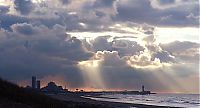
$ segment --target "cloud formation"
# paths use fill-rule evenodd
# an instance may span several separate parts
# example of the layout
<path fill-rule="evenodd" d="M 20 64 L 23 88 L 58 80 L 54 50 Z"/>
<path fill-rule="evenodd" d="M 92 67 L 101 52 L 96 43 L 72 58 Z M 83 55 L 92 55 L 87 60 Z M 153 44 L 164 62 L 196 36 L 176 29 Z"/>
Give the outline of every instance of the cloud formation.
<path fill-rule="evenodd" d="M 141 85 L 145 85 L 147 89 L 164 92 L 185 92 L 196 93 L 199 89 L 198 79 L 199 79 L 197 68 L 199 64 L 199 43 L 184 41 L 176 41 L 163 44 L 157 40 L 158 36 L 154 33 L 157 27 L 169 27 L 188 27 L 195 28 L 198 26 L 199 14 L 199 8 L 198 1 L 180 0 L 91 0 L 46 0 L 42 1 L 28 0 L 7 0 L 4 5 L 0 4 L 0 77 L 7 79 L 20 84 L 24 81 L 26 82 L 33 75 L 38 76 L 42 81 L 49 80 L 54 80 L 63 85 L 67 85 L 71 88 L 85 88 L 107 90 L 113 89 L 117 90 L 122 89 L 138 89 Z M 80 36 L 72 37 L 69 32 L 82 34 Z M 94 37 L 89 35 L 96 32 Z M 188 83 L 182 83 L 183 81 Z"/>
<path fill-rule="evenodd" d="M 175 41 L 167 44 L 161 44 L 161 47 L 165 50 L 172 54 L 173 55 L 177 58 L 181 58 L 179 59 L 183 61 L 180 62 L 185 62 L 194 63 L 198 64 L 199 62 L 199 43 L 196 43 L 187 41 L 181 42 L 179 41 Z"/>
<path fill-rule="evenodd" d="M 0 48 L 1 52 L 0 54 L 1 62 L 0 64 L 1 76 L 7 79 L 11 79 L 14 81 L 18 81 L 30 78 L 32 75 L 36 75 L 41 78 L 48 76 L 60 74 L 64 74 L 65 72 L 67 78 L 72 85 L 73 86 L 77 86 L 82 82 L 79 71 L 76 67 L 77 62 L 81 60 L 86 60 L 92 56 L 92 52 L 87 51 L 82 45 L 81 41 L 73 37 L 71 37 L 65 34 L 65 27 L 59 25 L 55 25 L 52 30 L 45 26 L 39 25 L 41 26 L 35 26 L 25 23 L 20 24 L 16 24 L 11 27 L 14 32 L 9 32 L 1 29 Z M 79 81 L 72 80 L 74 77 L 70 77 L 73 76 L 80 79 Z M 73 84 L 73 82 L 79 82 L 77 83 Z M 45 30 L 47 32 L 44 34 Z M 28 28 L 29 29 L 23 29 Z"/>
<path fill-rule="evenodd" d="M 50 0 L 45 0 L 41 2 L 37 2 L 30 0 L 15 0 L 14 2 L 10 1 L 9 2 L 10 5 L 8 10 L 7 6 L 2 6 L 1 13 L 3 12 L 5 13 L 1 14 L 2 19 L 0 19 L 3 24 L 0 26 L 4 27 L 4 28 L 13 24 L 24 22 L 30 22 L 35 24 L 42 23 L 47 26 L 51 26 L 58 24 L 67 26 L 68 30 L 89 31 L 102 31 L 105 29 L 109 28 L 109 26 L 114 24 L 123 22 L 144 24 L 144 23 L 160 27 L 165 26 L 194 27 L 198 27 L 198 20 L 199 16 L 198 9 L 199 11 L 198 1 L 173 0 L 165 0 L 167 1 L 159 0 L 154 0 L 150 1 L 144 0 L 124 0 L 126 1 L 120 0 L 84 0 L 80 1 L 76 0 L 73 1 L 69 0 L 60 0 L 56 1 Z M 80 23 L 87 25 L 88 26 L 81 26 Z M 5 21 L 5 18 L 9 18 L 10 19 Z M 21 15 L 16 14 L 16 12 L 20 13 Z M 183 9 L 188 6 L 188 9 Z M 9 14 L 6 13 L 9 11 Z"/>
<path fill-rule="evenodd" d="M 124 4 L 123 2 L 117 7 L 118 13 L 116 19 L 120 21 L 128 21 L 135 22 L 146 23 L 157 26 L 180 26 L 178 27 L 188 26 L 197 27 L 198 25 L 198 20 L 199 16 L 198 12 L 199 10 L 198 1 L 194 0 L 195 1 L 174 0 L 150 0 L 152 1 L 144 0 L 137 0 L 131 1 L 133 0 L 127 0 Z M 188 10 L 185 9 L 186 6 Z"/>
<path fill-rule="evenodd" d="M 15 6 L 14 7 L 20 14 L 25 15 L 29 14 L 34 8 L 34 5 L 31 0 L 14 0 L 14 4 Z"/>
<path fill-rule="evenodd" d="M 118 51 L 113 50 L 109 51 L 107 48 L 112 49 L 111 45 L 106 44 L 106 37 L 97 37 L 103 40 L 97 42 L 102 42 L 103 46 L 99 44 L 101 51 L 97 51 L 93 57 L 86 61 L 80 62 L 79 66 L 83 73 L 87 75 L 92 72 L 91 71 L 98 74 L 99 82 L 89 84 L 88 86 L 93 87 L 97 89 L 135 89 L 140 87 L 140 84 L 145 84 L 148 89 L 158 91 L 167 92 L 165 91 L 175 92 L 179 91 L 180 92 L 198 91 L 198 81 L 199 77 L 195 77 L 198 73 L 195 67 L 198 67 L 198 63 L 193 63 L 190 60 L 190 63 L 186 62 L 182 64 L 185 59 L 178 57 L 175 53 L 179 50 L 168 50 L 171 48 L 175 48 L 179 45 L 173 45 L 174 47 L 168 47 L 171 43 L 165 45 L 157 44 L 156 37 L 150 33 L 150 36 L 146 37 L 143 40 L 145 44 L 140 46 L 145 50 L 138 51 L 138 53 L 132 53 L 132 55 L 120 55 Z M 186 80 L 191 83 L 195 81 L 194 85 L 182 84 L 182 80 Z M 197 44 L 191 42 L 189 47 L 196 48 L 194 47 L 200 48 Z M 89 77 L 87 78 L 91 80 L 86 80 L 87 83 L 95 79 Z M 93 67 L 98 71 L 89 70 Z M 192 66 L 184 66 L 189 64 L 192 63 Z M 126 47 L 119 47 L 123 49 L 126 49 Z M 129 41 L 122 40 L 128 43 Z M 180 42 L 185 44 L 186 42 Z M 185 48 L 183 52 L 187 50 Z M 173 42 L 176 43 L 181 43 L 177 42 Z M 94 44 L 98 46 L 98 44 Z M 196 85 L 197 87 L 193 86 Z M 193 80 L 190 79 L 193 78 Z M 190 87 L 190 89 L 187 88 Z M 103 87 L 102 85 L 103 82 Z"/>

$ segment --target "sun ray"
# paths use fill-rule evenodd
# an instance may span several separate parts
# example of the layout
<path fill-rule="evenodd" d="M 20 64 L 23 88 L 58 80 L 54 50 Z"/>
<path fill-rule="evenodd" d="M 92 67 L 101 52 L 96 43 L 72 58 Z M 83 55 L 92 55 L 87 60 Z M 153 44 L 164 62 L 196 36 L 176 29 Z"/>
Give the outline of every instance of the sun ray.
<path fill-rule="evenodd" d="M 82 72 L 83 76 L 85 79 L 86 84 L 85 85 L 90 88 L 92 89 L 96 89 L 96 90 L 100 89 L 104 89 L 105 87 L 102 79 L 100 73 L 100 67 L 99 60 L 89 60 L 87 61 L 78 62 L 80 63 L 78 65 L 80 69 Z"/>

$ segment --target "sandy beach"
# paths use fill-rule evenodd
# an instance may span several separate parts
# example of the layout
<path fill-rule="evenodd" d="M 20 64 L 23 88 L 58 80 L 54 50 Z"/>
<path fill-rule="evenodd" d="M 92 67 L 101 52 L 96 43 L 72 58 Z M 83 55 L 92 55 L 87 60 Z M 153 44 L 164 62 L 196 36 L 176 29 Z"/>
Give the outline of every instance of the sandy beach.
<path fill-rule="evenodd" d="M 68 95 L 49 95 L 52 97 L 59 100 L 64 101 L 68 103 L 72 102 L 70 103 L 81 104 L 85 104 L 94 106 L 98 106 L 100 108 L 179 108 L 177 107 L 161 106 L 146 105 L 142 104 L 136 104 L 126 103 L 114 102 L 100 101 L 94 100 L 87 98 L 82 97 L 78 95 L 70 94 L 66 94 Z M 95 97 L 94 95 L 93 97 Z"/>

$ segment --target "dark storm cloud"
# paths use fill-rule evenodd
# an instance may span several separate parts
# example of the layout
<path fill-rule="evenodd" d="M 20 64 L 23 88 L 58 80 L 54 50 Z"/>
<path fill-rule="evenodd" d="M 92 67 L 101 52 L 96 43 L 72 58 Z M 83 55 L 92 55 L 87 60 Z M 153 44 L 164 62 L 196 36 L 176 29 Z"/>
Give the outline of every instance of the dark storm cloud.
<path fill-rule="evenodd" d="M 31 24 L 39 26 L 40 25 L 44 25 L 50 28 L 51 28 L 55 25 L 57 24 L 61 25 L 65 25 L 66 23 L 69 24 L 69 21 L 65 23 L 64 21 L 66 20 L 64 18 L 59 16 L 58 18 L 32 18 L 21 16 L 14 15 L 8 14 L 0 14 L 0 27 L 3 28 L 7 30 L 11 30 L 10 26 L 14 24 L 25 23 L 31 23 Z M 72 23 L 68 26 L 69 30 L 73 29 L 77 29 L 78 27 L 74 25 L 78 25 L 77 22 L 74 22 Z M 68 18 L 71 19 L 73 18 Z"/>
<path fill-rule="evenodd" d="M 170 4 L 174 6 L 171 7 L 162 9 L 162 5 L 158 4 L 152 3 L 154 1 L 144 0 L 137 0 L 131 1 L 133 0 L 128 0 L 127 3 L 123 4 L 119 4 L 117 8 L 118 13 L 116 17 L 114 19 L 117 21 L 127 21 L 141 23 L 146 23 L 151 25 L 160 26 L 182 26 L 182 27 L 186 26 L 190 26 L 197 27 L 198 25 L 198 21 L 199 13 L 198 15 L 199 9 L 198 2 L 196 1 L 191 1 L 190 3 L 188 2 L 187 4 L 181 1 L 177 4 L 173 2 L 170 1 Z M 167 1 L 163 0 L 158 3 L 165 4 L 167 3 L 165 2 Z M 193 17 L 188 17 L 191 15 L 193 15 Z M 188 10 L 184 9 L 187 8 L 188 8 Z"/>
<path fill-rule="evenodd" d="M 106 16 L 106 14 L 102 12 L 98 11 L 95 12 L 97 13 L 95 13 L 98 18 L 102 18 L 102 17 Z"/>
<path fill-rule="evenodd" d="M 141 51 L 144 51 L 145 48 L 135 41 L 123 40 L 123 39 L 121 40 L 115 40 L 112 45 L 113 50 L 118 51 L 118 52 L 121 57 L 126 56 L 131 56 L 137 54 Z"/>
<path fill-rule="evenodd" d="M 4 14 L 8 12 L 10 7 L 8 6 L 0 6 L 0 14 Z"/>
<path fill-rule="evenodd" d="M 105 51 L 103 50 L 111 51 L 112 49 L 112 45 L 110 44 L 113 44 L 107 41 L 107 37 L 99 37 L 95 38 L 95 39 L 92 44 L 94 52 L 95 51 Z"/>
<path fill-rule="evenodd" d="M 29 17 L 25 16 L 19 15 L 7 13 L 5 12 L 1 14 L 0 15 L 0 27 L 9 30 L 11 30 L 10 26 L 14 24 L 21 23 L 31 23 L 31 24 L 39 26 L 40 25 L 44 25 L 50 28 L 57 24 L 65 26 L 67 25 L 67 30 L 75 30 L 80 29 L 81 31 L 82 27 L 79 24 L 79 17 L 76 15 L 69 15 L 68 12 L 62 12 L 64 11 L 59 12 L 59 10 L 55 9 L 55 10 L 51 10 L 53 11 L 51 14 L 47 14 L 50 12 L 43 12 L 43 10 L 39 8 L 44 8 L 44 10 L 46 9 L 50 11 L 52 11 L 48 8 L 51 8 L 47 6 L 48 7 L 37 6 L 37 11 L 33 11 L 34 10 L 32 6 L 36 5 L 34 4 L 29 0 L 27 1 L 28 0 L 23 1 L 25 0 L 20 1 L 16 0 L 15 3 L 17 7 L 23 11 L 25 11 L 24 14 L 25 15 L 29 14 L 32 10 L 33 12 L 28 16 Z M 2 12 L 3 12 L 4 8 L 1 8 Z M 43 14 L 38 14 L 38 13 L 42 13 Z M 27 7 L 29 9 L 26 9 Z M 24 8 L 25 6 L 26 8 Z M 27 14 L 26 12 L 27 10 Z M 22 5 L 24 6 L 21 6 Z M 55 17 L 52 17 L 53 16 Z"/>
<path fill-rule="evenodd" d="M 71 60 L 80 60 L 89 59 L 87 58 L 91 57 L 91 53 L 86 53 L 81 41 L 80 40 L 73 37 L 72 38 L 65 34 L 65 27 L 64 27 L 60 25 L 56 25 L 51 29 L 50 29 L 45 26 L 37 26 L 35 27 L 29 24 L 23 23 L 25 24 L 18 24 L 12 25 L 13 31 L 14 31 L 21 34 L 28 35 L 33 35 L 29 40 L 31 41 L 27 44 L 30 44 L 32 50 L 39 53 L 43 53 L 46 55 L 50 55 L 54 56 L 63 57 L 67 58 Z M 45 34 L 42 33 L 46 31 L 46 32 L 49 32 Z M 65 37 L 66 39 L 68 37 L 69 39 L 65 41 Z M 73 54 L 76 53 L 76 55 Z M 33 44 L 32 42 L 33 40 Z"/>
<path fill-rule="evenodd" d="M 162 5 L 171 4 L 175 3 L 176 0 L 158 0 L 158 2 Z"/>
<path fill-rule="evenodd" d="M 118 0 L 96 0 L 94 4 L 94 7 L 112 7 L 114 2 Z"/>
<path fill-rule="evenodd" d="M 200 45 L 198 43 L 186 41 L 181 42 L 179 41 L 175 41 L 170 43 L 164 44 L 159 45 L 164 49 L 162 50 L 165 50 L 169 52 L 177 58 L 179 58 L 181 61 L 182 62 L 197 63 L 198 65 L 199 61 L 199 51 Z"/>
<path fill-rule="evenodd" d="M 8 30 L 11 30 L 10 26 L 17 23 L 23 23 L 31 21 L 27 18 L 19 16 L 7 14 L 0 14 L 0 27 Z"/>
<path fill-rule="evenodd" d="M 79 13 L 77 14 L 80 20 L 80 22 L 87 24 L 87 28 L 81 30 L 86 31 L 101 31 L 106 30 L 109 26 L 113 24 L 112 18 L 110 17 L 114 17 L 117 11 L 116 10 L 116 6 L 117 0 L 97 0 L 93 1 L 88 1 L 84 3 L 83 4 L 77 12 Z"/>
<path fill-rule="evenodd" d="M 70 0 L 60 0 L 61 3 L 66 4 L 68 4 L 72 1 Z"/>
<path fill-rule="evenodd" d="M 21 34 L 28 35 L 33 35 L 35 31 L 34 30 L 32 25 L 25 23 L 21 24 L 13 25 L 12 28 L 13 31 L 18 32 Z"/>
<path fill-rule="evenodd" d="M 34 9 L 34 5 L 31 0 L 16 0 L 14 1 L 15 9 L 19 12 L 21 12 L 19 13 L 23 15 L 27 15 Z"/>
<path fill-rule="evenodd" d="M 63 25 L 67 26 L 67 30 L 72 31 L 72 30 L 77 31 L 77 30 L 82 31 L 102 31 L 106 29 L 111 25 L 119 22 L 125 22 L 129 23 L 134 22 L 140 24 L 146 23 L 151 25 L 162 26 L 181 26 L 179 27 L 187 26 L 198 27 L 199 7 L 197 1 L 185 1 L 165 0 L 154 0 L 150 1 L 146 0 L 129 0 L 125 1 L 115 0 L 98 0 L 94 1 L 80 2 L 80 6 L 75 4 L 75 1 L 65 0 L 58 0 L 62 3 L 59 8 L 51 7 L 52 5 L 46 1 L 41 4 L 34 4 L 29 0 L 14 0 L 14 6 L 17 11 L 24 15 L 29 15 L 29 17 L 17 15 L 10 14 L 6 14 L 7 12 L 7 7 L 3 7 L 2 14 L 0 14 L 1 25 L 0 26 L 8 29 L 10 25 L 18 23 L 22 23 L 26 22 L 39 25 L 42 24 L 52 28 L 56 24 Z M 77 10 L 75 9 L 64 9 L 66 2 L 69 6 L 66 7 L 74 6 L 72 5 L 77 6 Z M 172 7 L 162 9 L 162 5 L 170 6 Z M 88 26 L 83 27 L 78 23 L 84 23 Z M 71 15 L 67 13 L 75 12 L 78 14 Z M 63 8 L 62 6 L 63 3 Z"/>
<path fill-rule="evenodd" d="M 43 56 L 38 54 L 34 54 L 34 53 L 22 50 L 20 50 L 19 48 L 14 51 L 6 52 L 2 52 L 0 55 L 1 60 L 0 63 L 1 63 L 0 68 L 1 73 L 0 74 L 1 77 L 10 81 L 16 82 L 20 82 L 21 81 L 26 80 L 30 81 L 31 76 L 35 75 L 36 76 L 41 79 L 42 79 L 48 76 L 60 75 L 64 74 L 62 75 L 66 78 L 65 81 L 69 83 L 70 83 L 71 87 L 80 87 L 84 82 L 81 75 L 80 70 L 76 68 L 78 67 L 71 65 L 74 63 L 70 63 L 71 61 L 55 59 Z M 63 66 L 64 63 L 66 67 Z M 4 55 L 5 53 L 6 55 L 6 56 Z M 48 80 L 51 81 L 51 79 Z"/>
<path fill-rule="evenodd" d="M 57 24 L 61 25 L 66 24 L 62 21 L 64 20 L 60 17 L 58 18 L 51 18 L 47 19 L 43 18 L 36 18 L 30 19 L 33 24 L 38 25 L 44 25 L 50 28 L 51 28 L 55 25 Z"/>
<path fill-rule="evenodd" d="M 169 56 L 171 55 L 166 51 L 159 51 L 161 52 L 157 52 L 152 55 L 152 59 L 158 58 L 161 62 L 162 63 L 163 62 L 167 62 L 165 63 L 170 62 L 174 62 L 174 60 L 173 56 Z"/>
<path fill-rule="evenodd" d="M 36 75 L 40 78 L 44 78 L 50 75 L 57 75 L 64 74 L 66 79 L 71 85 L 71 87 L 82 86 L 84 82 L 82 79 L 81 74 L 79 70 L 76 66 L 77 62 L 82 60 L 86 60 L 92 57 L 92 53 L 86 50 L 83 45 L 81 41 L 75 38 L 69 36 L 65 34 L 65 27 L 60 25 L 56 25 L 51 29 L 43 25 L 38 26 L 34 26 L 30 24 L 25 23 L 21 24 L 16 24 L 11 27 L 14 32 L 4 31 L 2 28 L 1 32 L 0 41 L 0 72 L 1 70 L 0 76 L 8 80 L 17 81 L 26 80 L 32 76 L 32 75 Z M 29 29 L 23 29 L 27 27 Z M 35 32 L 29 32 L 33 30 Z M 26 37 L 30 34 L 31 36 Z"/>
<path fill-rule="evenodd" d="M 85 3 L 82 8 L 86 11 L 90 11 L 92 10 L 87 10 L 90 9 L 94 9 L 92 11 L 96 11 L 96 9 L 103 9 L 108 8 L 112 9 L 114 7 L 114 3 L 118 1 L 116 0 L 96 0 L 94 1 L 90 1 Z M 106 11 L 102 12 L 105 13 L 106 13 Z"/>
<path fill-rule="evenodd" d="M 107 36 L 100 36 L 94 39 L 94 40 L 90 42 L 89 49 L 90 49 L 94 52 L 101 51 L 117 51 L 121 57 L 125 56 L 129 56 L 139 53 L 140 51 L 144 51 L 144 47 L 139 44 L 135 41 L 131 41 L 126 39 L 122 39 L 116 40 L 119 38 L 113 38 L 115 39 L 111 42 L 110 42 L 107 40 L 112 37 Z M 87 44 L 86 42 L 85 44 Z"/>
<path fill-rule="evenodd" d="M 179 41 L 175 41 L 170 43 L 164 44 L 160 44 L 163 49 L 172 53 L 177 52 L 178 53 L 182 53 L 180 52 L 187 50 L 185 49 L 195 48 L 199 48 L 200 47 L 198 43 L 187 41 L 182 41 L 184 42 Z"/>
<path fill-rule="evenodd" d="M 127 5 L 129 4 L 131 5 L 132 4 L 133 6 L 126 6 L 126 5 L 124 6 L 122 5 L 121 7 L 119 3 L 119 6 L 117 8 L 118 13 L 116 17 L 116 19 L 120 21 L 120 20 L 123 21 L 130 21 L 134 20 L 136 22 L 142 23 L 141 22 L 146 20 L 147 19 L 153 19 L 152 17 L 156 18 L 152 15 L 152 12 L 155 11 L 151 8 L 150 3 L 149 1 L 143 0 L 135 0 L 134 2 L 130 1 L 128 1 Z M 146 17 L 144 16 L 148 16 L 148 18 Z"/>

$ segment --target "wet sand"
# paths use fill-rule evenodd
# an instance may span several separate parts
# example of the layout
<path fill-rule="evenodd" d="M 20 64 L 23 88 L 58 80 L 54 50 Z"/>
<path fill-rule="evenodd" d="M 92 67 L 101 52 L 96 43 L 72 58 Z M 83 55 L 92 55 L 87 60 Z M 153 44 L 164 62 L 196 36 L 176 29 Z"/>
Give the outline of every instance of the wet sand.
<path fill-rule="evenodd" d="M 140 104 L 124 103 L 116 102 L 100 101 L 94 100 L 87 98 L 82 97 L 78 95 L 70 94 L 66 94 L 68 95 L 52 95 L 50 96 L 56 99 L 70 103 L 70 102 L 73 103 L 80 104 L 84 104 L 88 105 L 88 104 L 93 106 L 97 106 L 101 108 L 179 108 L 177 107 L 162 106 L 158 106 L 148 105 Z M 95 97 L 94 95 L 93 97 Z"/>

